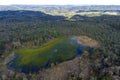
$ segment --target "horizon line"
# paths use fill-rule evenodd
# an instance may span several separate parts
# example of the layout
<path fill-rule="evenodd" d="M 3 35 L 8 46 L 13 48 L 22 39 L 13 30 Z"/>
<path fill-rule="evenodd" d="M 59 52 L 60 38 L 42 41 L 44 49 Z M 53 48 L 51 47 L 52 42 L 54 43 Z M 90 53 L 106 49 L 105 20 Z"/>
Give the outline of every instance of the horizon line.
<path fill-rule="evenodd" d="M 93 5 L 98 6 L 120 6 L 120 5 L 116 4 L 0 4 L 0 6 L 10 6 L 19 5 L 23 5 L 30 6 L 28 5 L 39 6 L 95 6 Z"/>

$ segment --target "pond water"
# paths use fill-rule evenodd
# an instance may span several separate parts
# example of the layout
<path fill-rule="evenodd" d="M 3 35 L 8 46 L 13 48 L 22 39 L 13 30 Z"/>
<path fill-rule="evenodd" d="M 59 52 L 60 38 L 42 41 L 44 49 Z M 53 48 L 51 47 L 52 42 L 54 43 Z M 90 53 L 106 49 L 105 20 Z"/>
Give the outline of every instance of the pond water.
<path fill-rule="evenodd" d="M 77 46 L 75 48 L 76 52 L 75 50 L 76 53 L 72 54 L 72 57 L 64 58 L 66 59 L 60 59 L 57 55 L 58 58 L 55 59 L 57 61 L 54 61 L 54 58 L 57 57 L 54 55 L 59 54 L 61 53 L 57 53 L 58 51 L 62 53 L 61 54 L 66 52 L 67 53 L 63 55 L 66 55 L 64 57 L 68 56 L 69 54 L 69 52 L 71 52 L 71 49 L 69 49 L 65 50 L 66 47 L 69 47 L 65 45 L 67 44 L 64 44 L 60 44 L 57 46 L 61 45 L 59 46 L 63 46 L 62 47 L 58 47 L 57 49 L 55 47 L 54 51 L 52 51 L 54 50 L 50 51 L 54 53 L 51 53 L 50 57 L 46 62 L 46 64 L 38 66 L 33 65 L 29 64 L 30 65 L 24 65 L 18 66 L 17 62 L 16 61 L 20 62 L 19 61 L 20 56 L 16 53 L 14 53 L 14 56 L 9 60 L 7 64 L 8 68 L 22 72 L 27 73 L 32 72 L 36 72 L 40 70 L 41 69 L 45 68 L 49 68 L 51 64 L 52 63 L 56 62 L 60 63 L 64 61 L 67 61 L 73 59 L 78 56 L 82 55 L 84 52 L 86 50 L 90 52 L 91 52 L 95 49 L 93 47 L 82 45 L 84 44 L 80 44 L 77 38 L 78 37 L 70 37 L 68 41 L 69 46 L 74 45 Z M 64 47 L 65 48 L 61 48 L 63 47 Z M 70 50 L 68 51 L 66 50 Z"/>

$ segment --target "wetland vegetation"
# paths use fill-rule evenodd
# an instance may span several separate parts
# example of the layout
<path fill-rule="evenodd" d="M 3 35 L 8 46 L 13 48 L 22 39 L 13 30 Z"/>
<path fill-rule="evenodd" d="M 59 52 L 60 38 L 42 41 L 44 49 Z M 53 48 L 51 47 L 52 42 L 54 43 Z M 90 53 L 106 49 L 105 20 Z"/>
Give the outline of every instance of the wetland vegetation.
<path fill-rule="evenodd" d="M 77 37 L 70 37 L 68 38 L 59 38 L 45 45 L 38 48 L 30 49 L 32 48 L 26 49 L 28 48 L 24 49 L 19 49 L 15 51 L 14 52 L 14 57 L 11 58 L 14 58 L 10 60 L 7 65 L 8 65 L 9 68 L 12 68 L 19 71 L 27 73 L 32 72 L 37 72 L 39 69 L 46 68 L 50 67 L 53 62 L 54 64 L 69 60 L 73 59 L 78 56 L 79 56 L 85 52 L 85 51 L 92 52 L 93 52 L 94 48 L 95 47 L 85 45 L 78 42 L 78 41 Z M 86 44 L 89 42 L 85 42 Z M 84 40 L 85 39 L 81 40 L 84 41 Z M 91 43 L 93 44 L 92 41 Z"/>

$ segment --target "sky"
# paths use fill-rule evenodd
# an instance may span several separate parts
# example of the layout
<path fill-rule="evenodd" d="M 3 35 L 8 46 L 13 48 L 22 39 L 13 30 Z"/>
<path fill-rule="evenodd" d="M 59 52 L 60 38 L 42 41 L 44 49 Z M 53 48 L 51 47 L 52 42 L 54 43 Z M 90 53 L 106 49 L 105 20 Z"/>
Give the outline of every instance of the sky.
<path fill-rule="evenodd" d="M 0 0 L 0 5 L 5 5 L 18 4 L 22 4 L 25 5 L 23 4 L 32 5 L 30 4 L 37 5 L 120 5 L 120 0 Z"/>

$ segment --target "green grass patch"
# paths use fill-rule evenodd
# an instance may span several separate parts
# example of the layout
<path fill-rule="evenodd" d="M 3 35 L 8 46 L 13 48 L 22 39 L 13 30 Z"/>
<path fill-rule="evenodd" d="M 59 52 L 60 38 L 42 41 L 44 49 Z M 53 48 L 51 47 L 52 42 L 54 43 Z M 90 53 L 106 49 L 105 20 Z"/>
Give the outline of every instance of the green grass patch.
<path fill-rule="evenodd" d="M 26 66 L 30 66 L 28 65 L 33 66 L 42 67 L 49 63 L 49 66 L 52 62 L 53 63 L 64 61 L 69 59 L 73 57 L 76 53 L 76 47 L 78 47 L 74 44 L 70 44 L 69 38 L 59 38 L 45 45 L 38 48 L 30 49 L 32 48 L 20 49 L 15 51 L 15 53 L 19 56 L 14 63 L 15 65 L 16 63 L 17 67 Z"/>

